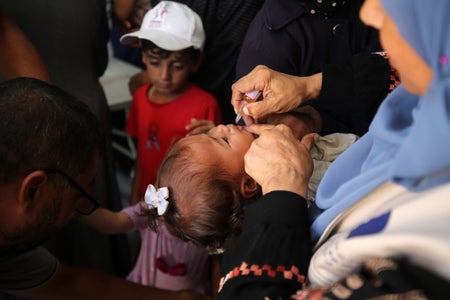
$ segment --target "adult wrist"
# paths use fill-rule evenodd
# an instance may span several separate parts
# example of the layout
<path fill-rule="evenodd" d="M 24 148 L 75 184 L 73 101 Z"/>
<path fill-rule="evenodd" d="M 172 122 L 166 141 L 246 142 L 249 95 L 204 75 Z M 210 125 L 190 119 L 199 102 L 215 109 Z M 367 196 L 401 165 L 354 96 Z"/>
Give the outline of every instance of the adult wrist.
<path fill-rule="evenodd" d="M 323 75 L 321 72 L 306 77 L 308 81 L 306 86 L 307 90 L 307 100 L 312 100 L 317 99 L 320 95 L 322 89 L 322 85 Z"/>
<path fill-rule="evenodd" d="M 306 199 L 307 195 L 307 185 L 308 185 L 307 181 L 302 179 L 302 176 L 295 172 L 289 172 L 282 175 L 284 176 L 279 176 L 272 179 L 267 180 L 267 182 L 261 185 L 263 195 L 267 194 L 274 191 L 284 191 L 291 192 L 297 194 Z"/>

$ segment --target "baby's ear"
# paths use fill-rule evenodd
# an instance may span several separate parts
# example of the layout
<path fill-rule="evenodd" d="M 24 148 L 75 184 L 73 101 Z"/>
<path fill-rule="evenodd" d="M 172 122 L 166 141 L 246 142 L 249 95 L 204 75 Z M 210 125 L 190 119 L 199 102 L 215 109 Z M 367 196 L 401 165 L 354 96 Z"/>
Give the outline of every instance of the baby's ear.
<path fill-rule="evenodd" d="M 256 194 L 260 192 L 260 187 L 255 180 L 246 174 L 242 177 L 240 190 L 242 195 L 244 199 L 249 199 L 255 197 Z"/>

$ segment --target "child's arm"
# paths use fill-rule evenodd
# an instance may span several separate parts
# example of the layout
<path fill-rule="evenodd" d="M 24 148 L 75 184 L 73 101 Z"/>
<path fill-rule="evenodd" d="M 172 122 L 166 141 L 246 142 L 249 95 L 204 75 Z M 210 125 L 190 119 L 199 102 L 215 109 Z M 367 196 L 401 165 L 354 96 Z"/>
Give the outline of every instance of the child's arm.
<path fill-rule="evenodd" d="M 212 291 L 212 295 L 211 295 L 213 299 L 217 299 L 219 286 L 220 278 L 220 262 L 221 264 L 220 257 L 217 255 L 212 255 L 211 258 L 211 277 Z"/>
<path fill-rule="evenodd" d="M 132 182 L 131 192 L 130 199 L 130 205 L 132 206 L 138 203 L 141 199 L 140 190 L 141 170 L 140 166 L 139 165 L 137 157 L 135 162 L 134 169 L 134 176 Z"/>
<path fill-rule="evenodd" d="M 107 234 L 116 234 L 128 232 L 133 230 L 134 225 L 131 219 L 126 213 L 122 212 L 114 212 L 104 208 L 97 208 L 91 215 L 87 216 L 81 216 L 82 220 L 89 226 L 100 232 Z"/>

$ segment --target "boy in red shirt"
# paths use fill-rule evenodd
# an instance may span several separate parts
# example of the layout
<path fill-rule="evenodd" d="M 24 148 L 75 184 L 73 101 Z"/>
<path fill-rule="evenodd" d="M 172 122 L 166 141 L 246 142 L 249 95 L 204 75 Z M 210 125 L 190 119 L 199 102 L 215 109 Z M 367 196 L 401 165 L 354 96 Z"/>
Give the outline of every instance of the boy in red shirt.
<path fill-rule="evenodd" d="M 216 100 L 212 95 L 188 81 L 189 75 L 198 70 L 203 58 L 202 50 L 205 42 L 205 35 L 201 19 L 198 15 L 185 5 L 170 1 L 162 1 L 146 14 L 139 31 L 127 34 L 121 37 L 121 42 L 127 44 L 139 42 L 142 49 L 143 62 L 151 82 L 138 88 L 134 94 L 126 127 L 126 131 L 137 140 L 137 157 L 130 204 L 138 203 L 144 194 L 148 184 L 154 184 L 156 180 L 156 174 L 160 164 L 169 146 L 175 141 L 194 131 L 191 125 L 188 132 L 186 127 L 194 119 L 203 121 L 199 124 L 210 124 L 206 129 L 221 122 L 220 110 Z"/>

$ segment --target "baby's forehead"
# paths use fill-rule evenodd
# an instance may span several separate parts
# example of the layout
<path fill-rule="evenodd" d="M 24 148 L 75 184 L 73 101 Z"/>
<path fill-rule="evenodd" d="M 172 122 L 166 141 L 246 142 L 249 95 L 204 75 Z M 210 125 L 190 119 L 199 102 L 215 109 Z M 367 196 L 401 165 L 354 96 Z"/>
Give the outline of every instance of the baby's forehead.
<path fill-rule="evenodd" d="M 188 155 L 192 156 L 192 158 L 197 159 L 199 158 L 203 160 L 217 158 L 218 155 L 214 148 L 217 143 L 214 137 L 206 133 L 200 134 L 185 137 L 179 140 L 176 148 L 180 149 L 184 149 L 184 152 Z"/>
<path fill-rule="evenodd" d="M 209 134 L 207 133 L 201 133 L 203 134 L 199 134 L 188 136 L 187 136 L 179 140 L 179 144 L 186 147 L 191 147 L 206 146 L 212 144 L 213 140 Z"/>
<path fill-rule="evenodd" d="M 187 136 L 179 140 L 178 144 L 189 145 L 193 145 L 201 142 L 207 140 L 208 137 L 207 134 L 201 133 L 203 134 L 199 134 L 191 135 Z"/>

